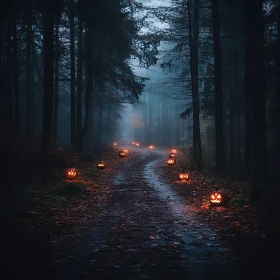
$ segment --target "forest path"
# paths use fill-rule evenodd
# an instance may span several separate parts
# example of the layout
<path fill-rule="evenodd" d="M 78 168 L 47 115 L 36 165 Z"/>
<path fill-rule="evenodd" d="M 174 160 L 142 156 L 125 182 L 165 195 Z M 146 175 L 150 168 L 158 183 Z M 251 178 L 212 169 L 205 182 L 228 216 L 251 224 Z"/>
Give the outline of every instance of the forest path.
<path fill-rule="evenodd" d="M 104 212 L 103 218 L 98 221 L 91 230 L 87 238 L 78 247 L 73 257 L 68 262 L 58 279 L 120 279 L 124 280 L 133 279 L 189 279 L 193 280 L 216 279 L 241 279 L 234 263 L 234 259 L 219 241 L 217 235 L 200 222 L 198 218 L 176 193 L 162 180 L 162 176 L 156 168 L 156 164 L 160 161 L 164 162 L 168 151 L 150 150 L 143 148 L 130 147 L 129 153 L 123 166 L 112 180 L 115 190 L 113 197 Z"/>

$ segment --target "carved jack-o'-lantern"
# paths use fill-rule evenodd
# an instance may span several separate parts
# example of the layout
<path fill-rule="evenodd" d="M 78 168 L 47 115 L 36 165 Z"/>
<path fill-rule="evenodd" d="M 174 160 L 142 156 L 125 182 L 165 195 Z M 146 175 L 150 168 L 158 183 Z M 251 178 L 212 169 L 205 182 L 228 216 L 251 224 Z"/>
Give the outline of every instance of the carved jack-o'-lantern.
<path fill-rule="evenodd" d="M 190 179 L 188 178 L 190 178 L 188 173 L 184 172 L 182 172 L 178 174 L 178 180 L 181 181 L 186 181 Z"/>
<path fill-rule="evenodd" d="M 128 153 L 128 149 L 124 149 L 123 151 L 127 154 Z"/>
<path fill-rule="evenodd" d="M 72 180 L 77 178 L 77 170 L 74 168 L 68 168 L 66 171 L 66 177 L 68 180 Z"/>
<path fill-rule="evenodd" d="M 176 159 L 174 158 L 169 158 L 167 161 L 167 165 L 170 166 L 174 166 L 176 163 Z"/>
<path fill-rule="evenodd" d="M 119 151 L 119 157 L 121 158 L 125 158 L 126 157 L 126 153 L 123 149 L 122 151 Z"/>
<path fill-rule="evenodd" d="M 169 156 L 169 158 L 175 158 L 175 153 L 170 153 Z"/>
<path fill-rule="evenodd" d="M 106 163 L 101 159 L 97 164 L 97 169 L 105 169 L 106 167 Z"/>
<path fill-rule="evenodd" d="M 209 197 L 209 201 L 212 206 L 218 206 L 224 204 L 225 204 L 226 200 L 226 194 L 220 191 L 219 192 L 217 187 L 216 190 L 210 193 Z"/>

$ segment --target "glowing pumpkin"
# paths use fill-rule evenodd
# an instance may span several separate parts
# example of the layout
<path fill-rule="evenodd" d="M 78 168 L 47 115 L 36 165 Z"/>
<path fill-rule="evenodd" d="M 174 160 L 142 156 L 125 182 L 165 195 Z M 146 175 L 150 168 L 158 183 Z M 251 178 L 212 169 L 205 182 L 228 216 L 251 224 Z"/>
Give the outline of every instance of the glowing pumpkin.
<path fill-rule="evenodd" d="M 105 169 L 106 167 L 106 163 L 101 159 L 97 164 L 97 169 Z"/>
<path fill-rule="evenodd" d="M 176 160 L 173 158 L 169 158 L 167 161 L 167 165 L 170 166 L 174 166 L 176 164 Z"/>
<path fill-rule="evenodd" d="M 169 156 L 169 158 L 175 158 L 175 153 L 170 153 Z"/>
<path fill-rule="evenodd" d="M 66 170 L 66 177 L 68 180 L 72 180 L 77 178 L 77 170 L 74 168 L 70 168 Z"/>
<path fill-rule="evenodd" d="M 175 153 L 173 154 L 177 153 L 177 150 L 175 149 L 173 149 L 172 148 L 171 153 Z"/>
<path fill-rule="evenodd" d="M 138 143 L 135 144 L 136 146 L 140 146 L 140 144 Z"/>
<path fill-rule="evenodd" d="M 122 150 L 126 153 L 128 153 L 128 149 L 126 149 Z"/>
<path fill-rule="evenodd" d="M 122 151 L 119 151 L 119 157 L 121 158 L 125 158 L 126 157 L 126 153 L 123 149 Z"/>
<path fill-rule="evenodd" d="M 155 146 L 151 145 L 150 144 L 149 149 L 154 149 L 154 147 Z"/>
<path fill-rule="evenodd" d="M 185 172 L 181 172 L 183 173 L 179 173 L 178 176 L 178 180 L 181 181 L 185 181 L 189 180 L 189 174 Z"/>
<path fill-rule="evenodd" d="M 226 203 L 227 198 L 226 194 L 220 191 L 219 192 L 217 188 L 216 189 L 216 190 L 210 193 L 209 197 L 209 201 L 212 206 L 218 206 Z"/>

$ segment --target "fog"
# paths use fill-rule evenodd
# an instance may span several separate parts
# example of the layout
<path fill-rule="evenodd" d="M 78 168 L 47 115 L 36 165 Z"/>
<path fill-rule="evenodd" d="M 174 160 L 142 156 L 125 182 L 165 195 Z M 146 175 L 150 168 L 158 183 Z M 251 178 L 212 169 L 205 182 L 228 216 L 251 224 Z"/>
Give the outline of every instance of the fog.
<path fill-rule="evenodd" d="M 147 68 L 142 68 L 134 63 L 134 70 L 137 75 L 147 78 L 145 82 L 145 87 L 143 93 L 141 94 L 137 103 L 127 105 L 122 109 L 119 130 L 117 134 L 121 139 L 133 139 L 146 145 L 153 144 L 160 146 L 182 145 L 189 143 L 191 130 L 189 126 L 190 120 L 180 118 L 179 114 L 185 110 L 188 101 L 184 95 L 178 98 L 178 93 L 180 93 L 182 85 L 174 85 L 174 80 L 178 75 L 179 70 L 174 69 L 171 71 L 162 69 L 161 65 L 169 51 L 175 46 L 169 42 L 162 42 L 158 48 L 159 52 L 157 64 Z"/>

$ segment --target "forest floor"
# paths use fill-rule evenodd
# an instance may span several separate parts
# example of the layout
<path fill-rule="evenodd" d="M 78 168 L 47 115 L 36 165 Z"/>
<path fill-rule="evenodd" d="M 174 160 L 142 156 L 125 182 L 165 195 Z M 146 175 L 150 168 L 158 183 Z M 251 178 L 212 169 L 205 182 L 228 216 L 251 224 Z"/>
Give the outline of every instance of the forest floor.
<path fill-rule="evenodd" d="M 108 167 L 104 170 L 96 170 L 96 160 L 79 160 L 78 169 L 78 178 L 73 181 L 66 180 L 61 169 L 54 170 L 50 180 L 42 183 L 35 181 L 17 194 L 17 198 L 12 205 L 7 199 L 2 221 L 7 221 L 1 242 L 7 250 L 1 252 L 5 256 L 1 273 L 5 274 L 3 279 L 21 279 L 26 276 L 30 279 L 141 279 L 254 279 L 278 279 L 276 252 L 270 251 L 276 247 L 269 237 L 269 228 L 267 212 L 259 208 L 254 208 L 249 204 L 250 188 L 246 183 L 216 177 L 205 172 L 194 172 L 189 170 L 190 180 L 183 183 L 177 181 L 178 172 L 189 164 L 179 151 L 176 167 L 167 167 L 165 163 L 169 150 L 150 150 L 127 145 L 129 152 L 125 159 L 118 158 L 118 150 L 107 150 L 103 157 Z M 216 187 L 225 190 L 230 198 L 229 204 L 222 207 L 209 207 L 209 193 Z"/>

